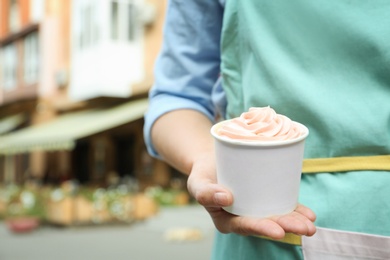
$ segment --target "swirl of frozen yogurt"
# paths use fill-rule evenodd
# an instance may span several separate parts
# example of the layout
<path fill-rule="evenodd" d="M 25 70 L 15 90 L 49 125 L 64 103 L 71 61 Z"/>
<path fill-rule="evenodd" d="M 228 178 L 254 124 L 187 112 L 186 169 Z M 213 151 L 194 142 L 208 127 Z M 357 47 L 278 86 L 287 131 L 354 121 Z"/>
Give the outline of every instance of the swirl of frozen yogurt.
<path fill-rule="evenodd" d="M 302 129 L 298 124 L 287 117 L 276 113 L 275 110 L 269 107 L 251 107 L 248 111 L 243 113 L 238 117 L 228 121 L 219 128 L 217 132 L 220 136 L 225 136 L 232 139 L 254 141 L 273 141 L 294 139 L 302 135 Z"/>

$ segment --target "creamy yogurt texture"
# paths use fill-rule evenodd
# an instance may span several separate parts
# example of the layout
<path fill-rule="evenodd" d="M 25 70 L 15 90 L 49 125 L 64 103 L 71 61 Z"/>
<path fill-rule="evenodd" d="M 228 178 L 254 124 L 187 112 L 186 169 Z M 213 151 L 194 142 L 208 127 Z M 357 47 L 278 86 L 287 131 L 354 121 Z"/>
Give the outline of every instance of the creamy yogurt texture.
<path fill-rule="evenodd" d="M 251 107 L 248 111 L 243 113 L 238 117 L 225 122 L 217 131 L 218 135 L 237 140 L 256 141 L 274 141 L 295 139 L 303 134 L 303 130 L 298 123 L 295 122 L 283 115 L 277 114 L 273 108 L 267 107 Z"/>

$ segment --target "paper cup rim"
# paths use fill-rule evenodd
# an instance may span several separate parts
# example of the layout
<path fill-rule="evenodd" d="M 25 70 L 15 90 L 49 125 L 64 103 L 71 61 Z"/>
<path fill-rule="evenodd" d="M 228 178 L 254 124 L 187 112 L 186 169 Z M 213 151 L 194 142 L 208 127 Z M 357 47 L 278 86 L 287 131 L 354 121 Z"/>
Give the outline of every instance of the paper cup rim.
<path fill-rule="evenodd" d="M 212 126 L 210 131 L 212 135 L 215 139 L 223 142 L 237 145 L 250 146 L 259 146 L 264 147 L 269 146 L 267 147 L 274 146 L 279 146 L 291 144 L 299 142 L 305 139 L 309 134 L 309 129 L 304 125 L 298 122 L 294 121 L 296 123 L 303 129 L 304 129 L 304 133 L 298 137 L 293 139 L 286 140 L 268 141 L 263 141 L 243 140 L 233 139 L 223 136 L 217 135 L 216 131 L 221 125 L 227 122 L 232 120 L 233 119 L 229 119 L 217 123 Z"/>

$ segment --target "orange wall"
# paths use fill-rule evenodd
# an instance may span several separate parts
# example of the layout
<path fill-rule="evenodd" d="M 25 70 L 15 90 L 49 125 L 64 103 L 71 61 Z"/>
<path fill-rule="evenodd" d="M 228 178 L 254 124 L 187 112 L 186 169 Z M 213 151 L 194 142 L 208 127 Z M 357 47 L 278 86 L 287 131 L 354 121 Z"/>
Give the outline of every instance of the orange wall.
<path fill-rule="evenodd" d="M 154 69 L 154 64 L 160 50 L 162 42 L 163 27 L 164 23 L 167 4 L 167 0 L 148 0 L 146 1 L 156 7 L 156 15 L 155 19 L 151 25 L 149 25 L 145 28 L 144 41 L 145 44 L 144 49 L 144 61 L 145 77 L 144 81 L 139 83 L 132 86 L 132 93 L 133 95 L 146 93 L 149 89 L 153 83 L 154 79 L 153 73 Z"/>
<path fill-rule="evenodd" d="M 30 0 L 18 0 L 20 10 L 20 14 L 21 24 L 22 27 L 27 25 L 30 21 L 29 13 L 30 7 Z"/>
<path fill-rule="evenodd" d="M 165 13 L 167 2 L 166 0 L 149 0 L 149 2 L 157 7 L 156 17 L 154 22 L 150 28 L 146 28 L 145 39 L 145 66 L 147 73 L 147 75 L 151 75 L 153 72 L 154 63 L 157 56 L 159 52 L 161 47 L 162 39 L 163 26 L 165 17 Z"/>
<path fill-rule="evenodd" d="M 8 0 L 0 0 L 0 20 L 1 18 L 0 25 L 0 37 L 1 39 L 5 37 L 8 33 L 8 8 L 9 10 L 8 4 Z"/>
<path fill-rule="evenodd" d="M 9 28 L 9 0 L 0 0 L 0 20 L 1 18 L 0 25 L 0 38 L 4 38 L 5 37 L 10 33 Z M 30 6 L 30 0 L 17 0 L 17 2 L 19 6 L 19 19 L 21 28 L 29 24 L 30 20 L 29 14 Z"/>

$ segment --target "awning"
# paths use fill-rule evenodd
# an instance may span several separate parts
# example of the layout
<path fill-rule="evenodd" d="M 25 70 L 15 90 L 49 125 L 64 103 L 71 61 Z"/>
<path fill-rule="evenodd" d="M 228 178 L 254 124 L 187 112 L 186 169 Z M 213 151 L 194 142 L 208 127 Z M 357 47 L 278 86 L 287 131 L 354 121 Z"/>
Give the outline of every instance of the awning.
<path fill-rule="evenodd" d="M 21 114 L 17 114 L 15 115 L 9 116 L 0 120 L 0 135 L 4 134 L 14 129 L 22 123 L 25 119 L 25 115 Z"/>
<path fill-rule="evenodd" d="M 69 150 L 74 148 L 76 140 L 134 121 L 143 117 L 148 105 L 147 98 L 141 100 L 131 101 L 113 108 L 105 109 L 96 109 L 73 113 L 60 116 L 53 120 L 47 123 L 36 125 L 7 134 L 0 137 L 0 154 L 14 154 L 28 152 L 35 150 Z"/>

